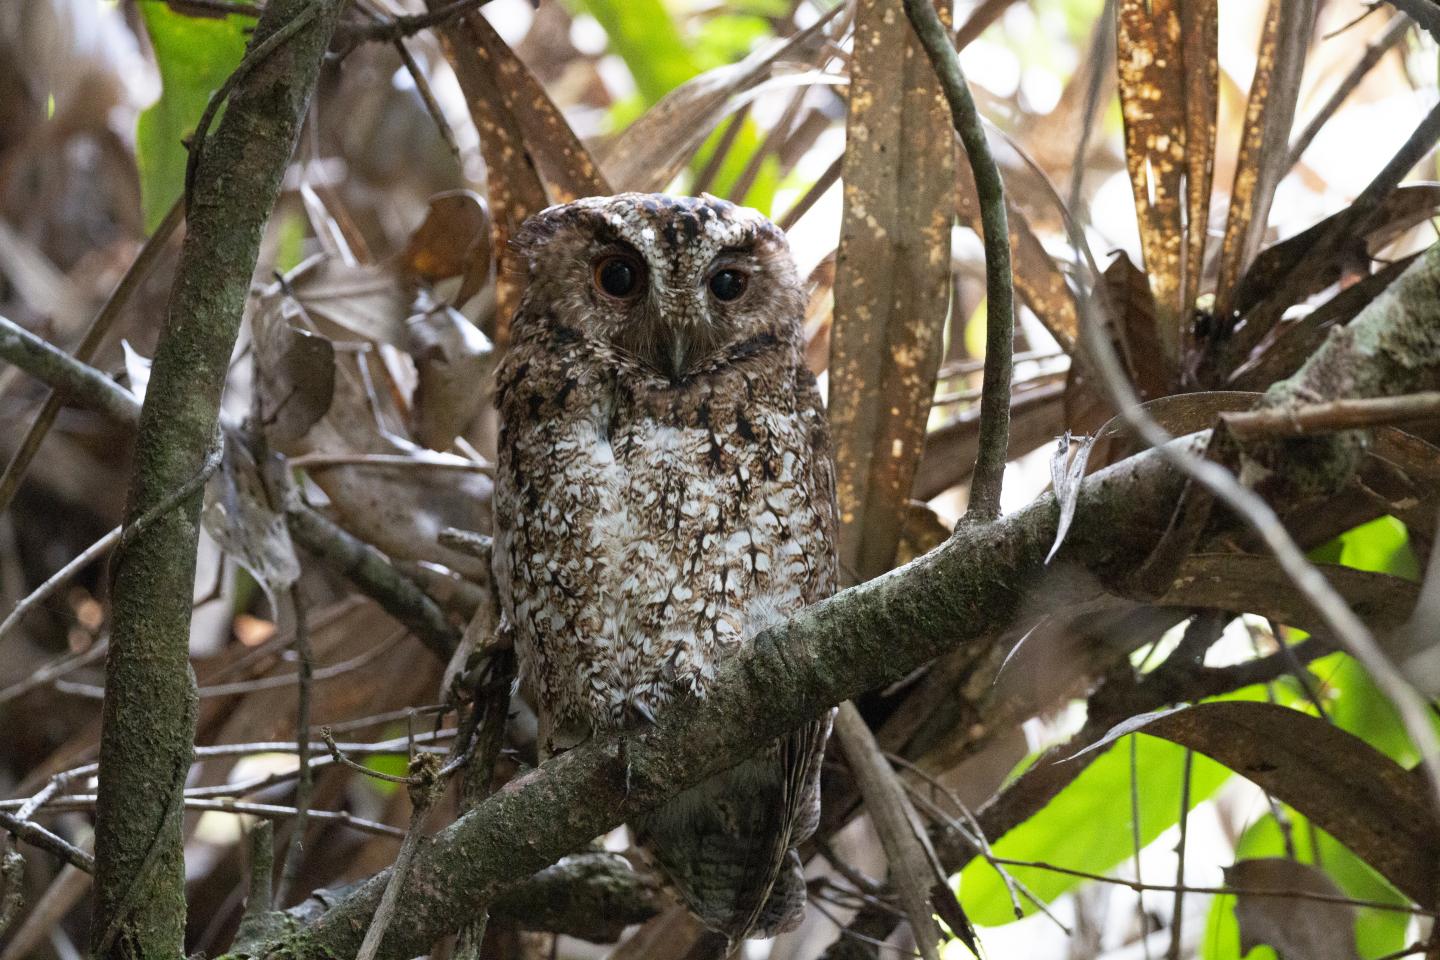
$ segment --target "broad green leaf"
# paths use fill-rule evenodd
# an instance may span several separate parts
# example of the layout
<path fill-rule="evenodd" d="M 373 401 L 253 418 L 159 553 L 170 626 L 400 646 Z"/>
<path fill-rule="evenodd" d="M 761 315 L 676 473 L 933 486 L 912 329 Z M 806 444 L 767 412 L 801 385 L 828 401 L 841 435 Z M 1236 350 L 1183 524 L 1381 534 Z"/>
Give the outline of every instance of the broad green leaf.
<path fill-rule="evenodd" d="M 1402 904 L 1407 901 L 1361 860 L 1323 831 L 1311 830 L 1304 815 L 1290 811 L 1288 815 L 1296 856 L 1302 861 L 1322 868 L 1347 895 L 1361 899 Z M 1407 914 L 1366 908 L 1357 911 L 1356 926 L 1357 944 L 1362 957 L 1375 958 L 1395 951 L 1406 945 L 1409 921 Z M 1219 896 L 1212 901 L 1200 953 L 1203 960 L 1238 960 L 1238 929 L 1234 914 L 1234 896 Z M 1284 840 L 1278 823 L 1271 814 L 1266 814 L 1247 829 L 1237 844 L 1235 860 L 1286 855 Z M 1274 960 L 1274 953 L 1269 947 L 1260 947 L 1248 954 L 1246 960 Z M 1318 859 L 1312 847 L 1312 837 L 1318 841 Z"/>
<path fill-rule="evenodd" d="M 1384 573 L 1418 582 L 1420 573 L 1418 561 L 1409 544 L 1407 531 L 1403 523 L 1391 516 L 1383 516 L 1347 531 L 1328 543 L 1310 552 L 1311 559 L 1321 562 L 1336 563 L 1362 570 Z"/>
<path fill-rule="evenodd" d="M 242 59 L 253 19 L 234 15 L 222 19 L 188 16 L 173 11 L 165 3 L 151 2 L 138 4 L 159 66 L 162 88 L 160 98 L 140 115 L 136 133 L 136 151 L 141 183 L 142 202 L 147 230 L 153 230 L 183 190 L 188 153 L 182 141 L 191 135 L 210 98 Z"/>
<path fill-rule="evenodd" d="M 1133 854 L 1130 797 L 1130 739 L 1136 738 L 1139 791 L 1139 830 L 1142 846 L 1150 843 L 1178 821 L 1185 750 L 1174 744 L 1141 734 L 1122 739 L 1098 759 L 1043 810 L 992 845 L 996 856 L 1021 860 L 1035 860 L 1103 874 L 1126 862 Z M 1002 925 L 1015 920 L 1009 897 L 995 869 L 978 857 L 960 873 L 959 899 L 976 925 Z M 1041 869 L 1010 867 L 1011 873 L 1047 902 L 1083 882 L 1078 878 Z M 1193 758 L 1190 803 L 1192 807 L 1212 795 L 1232 774 L 1223 766 L 1197 754 Z M 1021 900 L 1028 915 L 1034 905 Z"/>
<path fill-rule="evenodd" d="M 675 21 L 661 0 L 575 0 L 571 7 L 590 14 L 605 29 L 612 50 L 624 60 L 646 105 L 652 105 L 667 93 L 699 72 L 700 68 Z"/>

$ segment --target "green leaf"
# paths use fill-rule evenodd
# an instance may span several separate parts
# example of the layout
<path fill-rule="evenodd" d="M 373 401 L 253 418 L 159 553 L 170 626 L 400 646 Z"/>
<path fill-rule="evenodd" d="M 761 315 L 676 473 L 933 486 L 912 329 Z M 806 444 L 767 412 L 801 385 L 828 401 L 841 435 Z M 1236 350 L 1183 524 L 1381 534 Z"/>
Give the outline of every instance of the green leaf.
<path fill-rule="evenodd" d="M 1103 874 L 1127 861 L 1133 854 L 1130 804 L 1130 740 L 1136 739 L 1139 788 L 1139 830 L 1142 846 L 1149 843 L 1178 821 L 1185 750 L 1175 744 L 1144 735 L 1132 735 L 1119 740 L 1043 810 L 992 845 L 996 856 L 1021 860 L 1033 860 Z M 994 868 L 978 857 L 960 874 L 959 897 L 967 913 L 977 925 L 1001 926 L 1015 919 L 1008 894 Z M 1041 869 L 1009 867 L 1011 873 L 1047 902 L 1080 884 L 1082 879 Z M 1193 757 L 1190 807 L 1211 796 L 1231 775 L 1230 770 L 1198 754 Z M 1027 914 L 1035 910 L 1032 904 L 1021 900 Z"/>
<path fill-rule="evenodd" d="M 605 30 L 612 50 L 624 60 L 647 106 L 652 105 L 673 89 L 693 77 L 700 69 L 677 24 L 660 0 L 575 0 L 571 6 L 594 17 Z"/>
<path fill-rule="evenodd" d="M 1291 811 L 1288 815 L 1296 858 L 1319 867 L 1348 895 L 1356 898 L 1404 905 L 1407 901 L 1361 860 L 1327 833 L 1311 829 L 1304 815 Z M 1408 943 L 1409 916 L 1404 913 L 1365 908 L 1357 911 L 1356 926 L 1357 944 L 1361 957 L 1375 958 L 1397 951 Z M 1238 928 L 1234 914 L 1234 896 L 1219 896 L 1212 901 L 1199 956 L 1205 960 L 1238 960 Z M 1281 827 L 1272 814 L 1266 814 L 1247 829 L 1237 844 L 1235 859 L 1287 856 Z M 1274 950 L 1261 946 L 1248 954 L 1245 960 L 1274 960 Z"/>
<path fill-rule="evenodd" d="M 1311 551 L 1310 556 L 1314 561 L 1342 564 L 1356 569 L 1389 574 L 1418 582 L 1420 574 L 1419 562 L 1409 544 L 1408 532 L 1402 522 L 1391 516 L 1384 516 L 1349 530 L 1333 540 Z"/>
<path fill-rule="evenodd" d="M 188 153 L 182 141 L 191 135 L 210 98 L 242 59 L 253 19 L 234 15 L 221 19 L 188 16 L 173 12 L 165 3 L 149 2 L 138 4 L 159 66 L 162 86 L 161 97 L 139 117 L 136 134 L 136 152 L 140 176 L 143 208 L 148 231 L 156 226 L 182 191 Z"/>

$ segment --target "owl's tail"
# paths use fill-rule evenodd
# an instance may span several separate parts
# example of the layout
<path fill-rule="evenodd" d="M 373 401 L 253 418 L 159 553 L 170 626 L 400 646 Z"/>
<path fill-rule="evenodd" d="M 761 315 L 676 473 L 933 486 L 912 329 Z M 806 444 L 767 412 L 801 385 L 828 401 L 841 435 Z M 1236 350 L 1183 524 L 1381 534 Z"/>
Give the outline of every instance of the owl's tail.
<path fill-rule="evenodd" d="M 819 819 L 819 772 L 832 719 L 828 716 L 785 736 L 746 761 L 687 790 L 632 825 L 689 908 L 705 926 L 735 941 L 747 938 L 770 937 L 795 927 L 803 919 L 806 891 L 802 867 L 796 848 L 813 834 Z"/>

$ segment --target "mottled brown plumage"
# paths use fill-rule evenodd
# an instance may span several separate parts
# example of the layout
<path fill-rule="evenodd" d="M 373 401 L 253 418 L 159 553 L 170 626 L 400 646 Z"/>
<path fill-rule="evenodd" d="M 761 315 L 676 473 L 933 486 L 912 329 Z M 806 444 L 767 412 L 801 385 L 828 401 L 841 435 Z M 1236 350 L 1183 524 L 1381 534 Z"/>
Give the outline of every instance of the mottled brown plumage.
<path fill-rule="evenodd" d="M 719 666 L 766 626 L 832 593 L 836 583 L 833 472 L 824 410 L 802 352 L 803 297 L 783 233 L 760 214 L 719 200 L 628 194 L 552 207 L 526 222 L 515 243 L 528 271 L 528 286 L 511 327 L 512 344 L 497 376 L 501 429 L 496 477 L 495 567 L 505 618 L 514 631 L 525 683 L 540 713 L 547 747 L 641 721 L 662 721 L 667 704 L 684 696 L 703 697 Z M 795 924 L 803 913 L 804 887 L 795 847 L 813 832 L 818 816 L 818 774 L 829 718 L 785 737 L 742 764 L 681 794 L 632 826 L 701 921 L 732 938 L 772 935 Z"/>

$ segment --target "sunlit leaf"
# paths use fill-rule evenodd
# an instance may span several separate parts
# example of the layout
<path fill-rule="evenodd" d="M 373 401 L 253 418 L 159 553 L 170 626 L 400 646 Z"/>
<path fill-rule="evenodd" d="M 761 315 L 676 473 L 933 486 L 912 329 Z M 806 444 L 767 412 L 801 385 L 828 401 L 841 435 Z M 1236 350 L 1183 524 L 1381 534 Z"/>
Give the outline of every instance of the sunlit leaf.
<path fill-rule="evenodd" d="M 255 23 L 251 18 L 233 15 L 223 18 L 197 17 L 174 11 L 164 3 L 140 3 L 137 8 L 145 24 L 159 69 L 162 91 L 157 101 L 140 115 L 136 131 L 136 160 L 140 171 L 142 202 L 147 229 L 154 229 L 183 190 L 188 153 L 183 141 L 191 135 L 213 92 L 219 88 L 244 56 L 248 30 Z"/>
<path fill-rule="evenodd" d="M 992 844 L 996 856 L 1021 860 L 1035 860 L 1104 874 L 1133 855 L 1131 817 L 1126 799 L 1131 794 L 1129 741 L 1122 741 L 1097 759 L 1042 811 Z M 1138 771 L 1143 785 L 1139 792 L 1139 831 L 1142 845 L 1149 843 L 1178 821 L 1185 750 L 1179 746 L 1141 735 L 1136 742 Z M 959 897 L 973 921 L 980 925 L 1002 925 L 1014 920 L 1010 899 L 1002 880 L 988 863 L 977 857 L 960 874 Z M 1039 897 L 1048 902 L 1082 882 L 1079 878 L 1041 869 L 1009 867 Z M 1192 806 L 1213 794 L 1231 774 L 1224 767 L 1201 756 L 1193 757 L 1190 800 Z M 1022 899 L 1024 910 L 1033 913 L 1033 905 Z"/>

